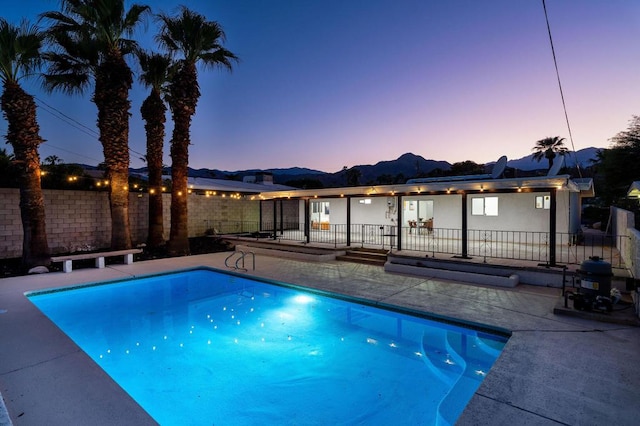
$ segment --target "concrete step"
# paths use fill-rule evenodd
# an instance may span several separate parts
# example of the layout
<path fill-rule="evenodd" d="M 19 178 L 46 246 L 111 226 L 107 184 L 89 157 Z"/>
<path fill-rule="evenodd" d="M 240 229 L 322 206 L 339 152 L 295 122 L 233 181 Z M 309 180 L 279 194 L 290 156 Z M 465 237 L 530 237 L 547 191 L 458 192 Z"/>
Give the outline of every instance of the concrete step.
<path fill-rule="evenodd" d="M 336 260 L 347 261 L 357 263 L 373 265 L 384 266 L 387 260 L 387 256 L 388 252 L 386 250 L 376 249 L 356 248 L 347 250 L 346 254 L 338 256 L 336 256 Z"/>

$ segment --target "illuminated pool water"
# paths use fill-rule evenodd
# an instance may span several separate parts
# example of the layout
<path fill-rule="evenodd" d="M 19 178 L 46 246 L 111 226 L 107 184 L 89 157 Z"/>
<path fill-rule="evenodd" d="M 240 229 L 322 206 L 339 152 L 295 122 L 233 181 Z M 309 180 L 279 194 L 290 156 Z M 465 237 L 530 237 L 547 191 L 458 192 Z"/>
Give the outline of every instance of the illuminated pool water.
<path fill-rule="evenodd" d="M 506 341 L 505 337 L 306 291 L 280 284 L 268 283 L 206 269 L 189 271 L 101 285 L 79 287 L 68 290 L 30 293 L 28 298 L 93 359 L 160 424 L 246 425 L 409 424 L 453 424 L 499 355 Z"/>

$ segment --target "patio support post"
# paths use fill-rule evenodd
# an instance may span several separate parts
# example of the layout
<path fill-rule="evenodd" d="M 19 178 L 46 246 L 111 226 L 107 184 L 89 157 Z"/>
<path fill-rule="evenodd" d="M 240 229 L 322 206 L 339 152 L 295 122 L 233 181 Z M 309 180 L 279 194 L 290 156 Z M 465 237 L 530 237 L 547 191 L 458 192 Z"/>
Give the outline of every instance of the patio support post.
<path fill-rule="evenodd" d="M 352 197 L 348 196 L 347 195 L 346 217 L 346 244 L 348 248 L 351 244 L 351 201 Z"/>
<path fill-rule="evenodd" d="M 556 266 L 556 240 L 557 220 L 557 216 L 556 212 L 557 208 L 557 188 L 552 188 L 550 192 L 550 208 L 549 212 L 550 218 L 549 224 L 550 222 L 549 230 L 550 234 L 549 241 L 549 266 L 554 267 Z"/>
<path fill-rule="evenodd" d="M 402 226 L 403 220 L 402 222 L 403 200 L 403 196 L 399 194 L 397 201 L 397 226 L 396 230 L 397 234 L 397 249 L 398 251 L 402 250 Z"/>
<path fill-rule="evenodd" d="M 273 233 L 273 240 L 277 240 L 277 206 L 277 199 L 274 199 L 273 202 L 273 229 L 272 227 Z"/>
<path fill-rule="evenodd" d="M 461 256 L 453 256 L 456 257 L 466 259 L 471 259 L 468 255 L 468 230 L 467 193 L 463 191 L 461 194 L 461 221 L 462 225 L 461 234 Z"/>
<path fill-rule="evenodd" d="M 468 253 L 468 230 L 467 193 L 462 191 L 462 198 L 461 202 L 462 212 L 462 236 L 461 234 L 462 251 L 461 258 L 467 259 L 469 258 Z"/>
<path fill-rule="evenodd" d="M 283 201 L 284 200 L 280 199 L 280 235 L 282 236 L 284 233 L 284 216 Z"/>
<path fill-rule="evenodd" d="M 304 199 L 304 215 L 305 219 L 304 224 L 304 232 L 306 244 L 310 242 L 310 200 L 308 199 Z"/>

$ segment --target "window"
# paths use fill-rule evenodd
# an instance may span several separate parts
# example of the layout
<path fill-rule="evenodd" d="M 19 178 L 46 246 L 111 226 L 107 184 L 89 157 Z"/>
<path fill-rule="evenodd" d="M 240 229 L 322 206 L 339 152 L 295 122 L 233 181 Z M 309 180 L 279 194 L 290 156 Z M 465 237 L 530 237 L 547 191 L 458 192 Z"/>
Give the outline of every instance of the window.
<path fill-rule="evenodd" d="M 486 216 L 498 216 L 498 197 L 486 197 L 485 200 L 485 207 L 484 211 Z"/>
<path fill-rule="evenodd" d="M 498 216 L 498 197 L 476 197 L 471 199 L 472 201 L 472 215 L 487 216 Z"/>
<path fill-rule="evenodd" d="M 550 209 L 550 197 L 551 196 L 548 195 L 544 196 L 536 196 L 535 199 L 535 208 L 538 209 Z"/>
<path fill-rule="evenodd" d="M 311 201 L 311 218 L 312 222 L 319 222 L 317 223 L 327 222 L 327 224 L 330 220 L 330 202 L 326 201 Z"/>
<path fill-rule="evenodd" d="M 484 198 L 472 198 L 472 215 L 484 215 Z"/>

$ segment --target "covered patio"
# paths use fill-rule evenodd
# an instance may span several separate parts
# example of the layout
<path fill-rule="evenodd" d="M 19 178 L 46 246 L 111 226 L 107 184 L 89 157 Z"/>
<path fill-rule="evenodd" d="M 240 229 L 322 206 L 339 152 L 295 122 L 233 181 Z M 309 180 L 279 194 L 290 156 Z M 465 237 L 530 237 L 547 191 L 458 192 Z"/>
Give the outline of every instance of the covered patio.
<path fill-rule="evenodd" d="M 474 257 L 533 261 L 555 266 L 559 264 L 578 264 L 592 256 L 598 256 L 618 265 L 620 261 L 615 252 L 619 237 L 612 237 L 583 228 L 580 223 L 582 198 L 594 196 L 592 179 L 574 179 L 567 175 L 517 178 L 498 178 L 495 174 L 411 180 L 407 184 L 265 192 L 261 193 L 260 223 L 221 223 L 217 225 L 220 233 L 229 234 L 255 233 L 262 237 L 312 244 L 323 244 L 338 247 L 373 247 L 401 251 L 417 252 L 432 256 L 449 255 L 464 259 Z"/>

